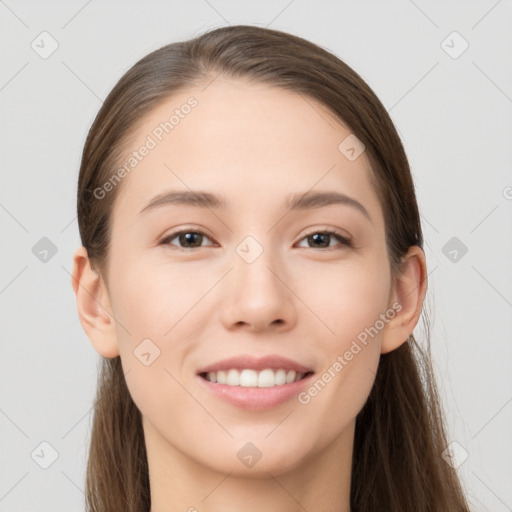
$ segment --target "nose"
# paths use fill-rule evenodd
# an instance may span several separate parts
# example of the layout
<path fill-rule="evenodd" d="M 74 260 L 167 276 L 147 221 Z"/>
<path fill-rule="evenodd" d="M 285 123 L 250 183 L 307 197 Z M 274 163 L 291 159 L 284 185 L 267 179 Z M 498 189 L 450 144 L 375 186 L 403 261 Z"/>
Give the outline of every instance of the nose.
<path fill-rule="evenodd" d="M 227 330 L 241 329 L 250 332 L 258 332 L 268 330 L 283 332 L 292 328 L 296 324 L 297 315 L 293 285 L 283 262 L 274 257 L 271 250 L 265 250 L 253 261 L 242 252 L 238 252 L 233 255 L 233 268 L 227 277 L 229 284 L 226 288 L 222 313 L 222 322 Z"/>

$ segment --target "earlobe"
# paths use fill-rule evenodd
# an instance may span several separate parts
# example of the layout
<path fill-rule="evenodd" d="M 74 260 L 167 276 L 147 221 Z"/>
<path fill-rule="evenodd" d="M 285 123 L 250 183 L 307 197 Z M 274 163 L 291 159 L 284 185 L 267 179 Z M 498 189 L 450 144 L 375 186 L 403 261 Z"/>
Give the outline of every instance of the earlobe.
<path fill-rule="evenodd" d="M 426 260 L 423 250 L 418 246 L 411 246 L 403 259 L 401 273 L 396 278 L 392 292 L 391 304 L 396 303 L 401 307 L 396 309 L 397 313 L 388 323 L 384 329 L 381 347 L 381 353 L 387 353 L 393 351 L 405 342 L 413 331 L 420 317 L 424 299 L 426 294 L 427 286 Z"/>
<path fill-rule="evenodd" d="M 78 312 L 81 324 L 95 350 L 104 357 L 111 358 L 118 356 L 119 352 L 114 319 L 112 315 L 108 291 L 100 274 L 91 267 L 86 248 L 82 246 L 75 251 L 73 262 L 72 285 L 76 298 Z"/>

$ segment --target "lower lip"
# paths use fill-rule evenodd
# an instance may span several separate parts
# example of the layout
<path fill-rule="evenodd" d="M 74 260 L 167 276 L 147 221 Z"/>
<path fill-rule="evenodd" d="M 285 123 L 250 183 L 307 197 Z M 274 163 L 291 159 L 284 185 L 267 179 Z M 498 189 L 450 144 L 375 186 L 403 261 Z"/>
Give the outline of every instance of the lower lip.
<path fill-rule="evenodd" d="M 264 388 L 253 387 L 233 386 L 211 382 L 198 375 L 197 377 L 207 389 L 207 390 L 229 403 L 240 408 L 253 411 L 270 409 L 283 403 L 298 395 L 305 386 L 309 385 L 310 381 L 314 374 L 310 374 L 299 381 L 287 384 Z"/>

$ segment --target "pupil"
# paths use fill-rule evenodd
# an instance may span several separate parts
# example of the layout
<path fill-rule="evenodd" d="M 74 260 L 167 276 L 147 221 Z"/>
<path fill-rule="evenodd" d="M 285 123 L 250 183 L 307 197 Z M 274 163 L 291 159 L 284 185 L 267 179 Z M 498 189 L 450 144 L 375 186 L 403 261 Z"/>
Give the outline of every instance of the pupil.
<path fill-rule="evenodd" d="M 198 233 L 186 233 L 182 235 L 181 236 L 180 243 L 187 243 L 191 242 L 193 246 L 201 245 L 200 243 L 198 244 L 194 244 L 194 239 L 197 243 L 197 240 L 194 238 L 202 236 Z"/>
<path fill-rule="evenodd" d="M 319 238 L 320 237 L 324 237 L 328 238 L 330 236 L 326 234 L 315 234 L 310 237 L 314 240 L 315 240 L 315 243 Z M 328 246 L 328 242 L 326 246 L 325 242 L 324 244 L 320 243 L 321 244 L 316 244 L 317 246 L 321 245 L 322 247 L 327 246 Z"/>

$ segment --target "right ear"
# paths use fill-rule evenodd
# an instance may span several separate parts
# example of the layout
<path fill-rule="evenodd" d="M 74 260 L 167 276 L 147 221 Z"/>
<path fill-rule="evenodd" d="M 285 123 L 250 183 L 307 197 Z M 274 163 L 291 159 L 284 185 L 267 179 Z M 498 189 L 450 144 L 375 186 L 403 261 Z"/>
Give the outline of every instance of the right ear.
<path fill-rule="evenodd" d="M 82 246 L 75 251 L 73 262 L 72 285 L 76 298 L 78 312 L 81 324 L 95 350 L 102 356 L 106 358 L 112 358 L 120 355 L 117 339 L 115 324 L 111 310 L 110 301 L 107 288 L 99 273 L 91 267 L 86 248 Z"/>

